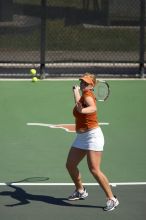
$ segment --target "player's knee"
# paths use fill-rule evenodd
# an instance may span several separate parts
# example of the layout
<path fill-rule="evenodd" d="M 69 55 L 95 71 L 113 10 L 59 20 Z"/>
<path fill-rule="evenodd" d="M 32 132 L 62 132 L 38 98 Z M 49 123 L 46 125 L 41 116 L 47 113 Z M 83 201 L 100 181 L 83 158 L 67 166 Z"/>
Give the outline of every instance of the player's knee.
<path fill-rule="evenodd" d="M 101 171 L 99 171 L 101 170 L 96 168 L 96 167 L 89 167 L 89 169 L 92 174 L 92 175 L 97 177 L 100 176 Z"/>
<path fill-rule="evenodd" d="M 73 163 L 67 161 L 66 164 L 66 169 L 69 171 L 73 170 L 75 166 L 74 165 Z"/>

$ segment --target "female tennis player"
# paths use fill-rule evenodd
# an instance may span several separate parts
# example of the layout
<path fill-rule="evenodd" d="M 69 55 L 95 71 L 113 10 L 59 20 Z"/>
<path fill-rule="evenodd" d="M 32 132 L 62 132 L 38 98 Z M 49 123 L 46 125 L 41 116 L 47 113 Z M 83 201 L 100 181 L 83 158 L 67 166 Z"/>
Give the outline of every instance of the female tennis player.
<path fill-rule="evenodd" d="M 104 144 L 104 137 L 101 128 L 99 127 L 97 113 L 96 102 L 96 98 L 94 94 L 93 90 L 96 84 L 96 79 L 95 75 L 89 73 L 85 73 L 80 79 L 80 87 L 76 85 L 73 87 L 73 91 L 75 102 L 75 106 L 73 110 L 73 114 L 75 118 L 76 130 L 77 136 L 73 143 L 67 158 L 66 167 L 74 183 L 76 188 L 72 195 L 68 196 L 68 200 L 75 200 L 87 198 L 88 194 L 82 182 L 81 175 L 78 169 L 78 165 L 85 156 L 87 157 L 87 161 L 89 169 L 92 174 L 96 180 L 100 185 L 104 191 L 106 195 L 107 199 L 106 205 L 104 208 L 105 211 L 110 211 L 114 209 L 118 206 L 119 202 L 117 198 L 113 194 L 107 178 L 103 173 L 100 168 L 101 161 Z M 80 96 L 80 89 L 82 94 Z"/>

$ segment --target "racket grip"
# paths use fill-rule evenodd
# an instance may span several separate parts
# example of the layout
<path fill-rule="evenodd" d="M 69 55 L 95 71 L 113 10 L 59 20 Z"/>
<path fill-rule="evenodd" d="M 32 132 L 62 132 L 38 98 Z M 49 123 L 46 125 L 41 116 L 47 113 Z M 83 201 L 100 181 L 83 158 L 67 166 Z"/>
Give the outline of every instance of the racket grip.
<path fill-rule="evenodd" d="M 81 88 L 79 86 L 73 86 L 73 88 L 72 86 L 73 90 L 77 88 L 75 87 L 78 87 L 79 90 Z"/>

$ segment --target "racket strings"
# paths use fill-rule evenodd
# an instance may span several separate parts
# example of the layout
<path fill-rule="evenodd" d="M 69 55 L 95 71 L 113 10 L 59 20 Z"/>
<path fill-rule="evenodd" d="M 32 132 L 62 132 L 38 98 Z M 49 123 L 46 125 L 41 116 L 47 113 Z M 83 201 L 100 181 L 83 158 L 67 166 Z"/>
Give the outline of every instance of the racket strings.
<path fill-rule="evenodd" d="M 109 85 L 105 82 L 99 82 L 97 86 L 97 99 L 100 101 L 104 101 L 108 98 L 110 90 L 109 92 Z"/>

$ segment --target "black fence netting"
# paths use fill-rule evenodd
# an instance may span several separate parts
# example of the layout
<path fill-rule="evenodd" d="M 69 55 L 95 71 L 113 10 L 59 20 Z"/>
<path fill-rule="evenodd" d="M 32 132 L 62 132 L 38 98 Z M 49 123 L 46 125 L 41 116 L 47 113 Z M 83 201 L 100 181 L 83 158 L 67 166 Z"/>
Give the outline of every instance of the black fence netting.
<path fill-rule="evenodd" d="M 146 60 L 145 51 L 145 9 L 146 7 L 145 0 L 58 0 L 0 0 L 0 77 L 7 74 L 10 76 L 17 75 L 24 76 L 28 75 L 28 68 L 34 67 L 38 69 L 38 73 L 44 76 L 66 76 L 67 74 L 73 76 L 80 74 L 86 71 L 91 71 L 101 76 L 108 75 L 119 76 L 123 75 L 130 76 L 144 76 L 144 64 Z"/>

